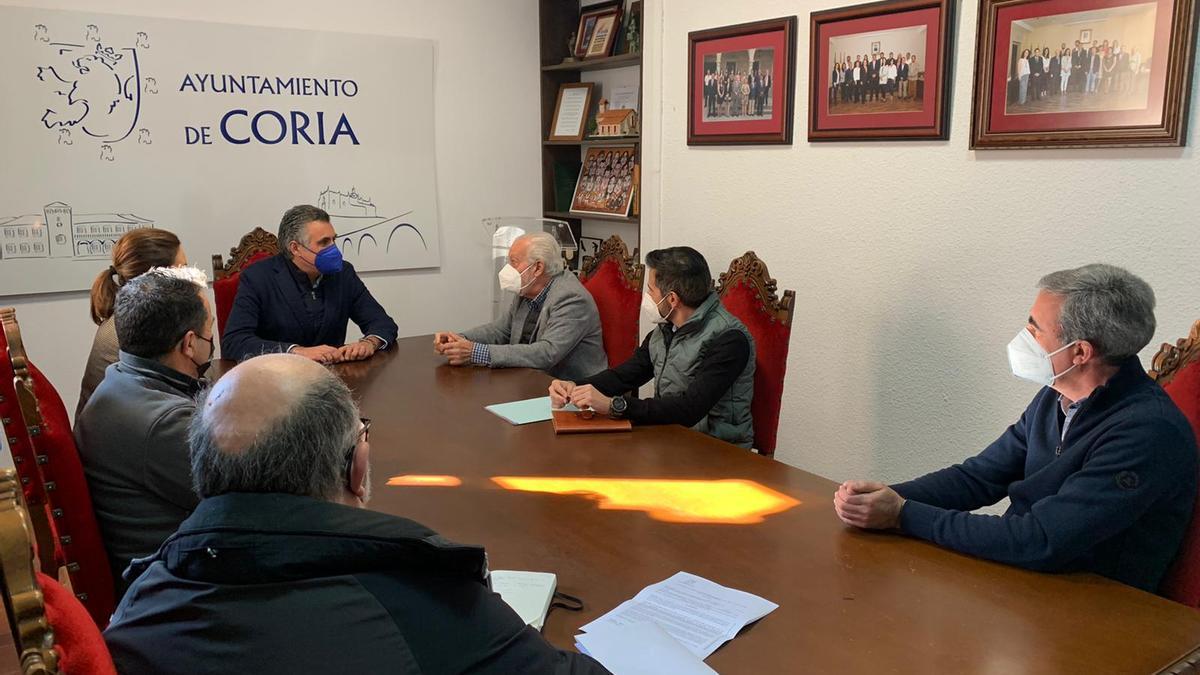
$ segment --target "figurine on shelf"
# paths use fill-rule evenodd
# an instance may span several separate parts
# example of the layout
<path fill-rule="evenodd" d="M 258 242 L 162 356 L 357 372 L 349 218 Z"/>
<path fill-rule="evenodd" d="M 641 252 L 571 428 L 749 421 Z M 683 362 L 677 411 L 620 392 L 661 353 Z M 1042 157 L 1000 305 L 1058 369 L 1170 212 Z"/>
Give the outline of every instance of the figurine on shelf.
<path fill-rule="evenodd" d="M 597 114 L 594 120 L 597 129 L 591 134 L 595 137 L 625 137 L 638 135 L 638 123 L 636 110 L 628 109 L 620 109 L 608 110 L 608 99 L 601 99 Z"/>
<path fill-rule="evenodd" d="M 562 61 L 562 63 L 570 63 L 575 61 L 574 53 L 576 48 L 577 36 L 577 32 L 572 32 L 567 41 L 567 56 Z"/>
<path fill-rule="evenodd" d="M 641 16 L 631 13 L 626 25 L 625 36 L 625 52 L 632 54 L 640 53 L 640 30 L 639 25 Z"/>

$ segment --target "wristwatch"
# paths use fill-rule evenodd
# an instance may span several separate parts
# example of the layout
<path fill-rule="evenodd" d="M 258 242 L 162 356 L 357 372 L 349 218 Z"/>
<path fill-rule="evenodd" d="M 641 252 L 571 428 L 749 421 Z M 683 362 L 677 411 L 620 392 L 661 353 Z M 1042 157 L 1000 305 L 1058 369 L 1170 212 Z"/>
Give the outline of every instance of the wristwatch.
<path fill-rule="evenodd" d="M 611 399 L 609 416 L 614 419 L 621 419 L 624 417 L 628 407 L 628 401 L 623 395 L 619 395 Z"/>

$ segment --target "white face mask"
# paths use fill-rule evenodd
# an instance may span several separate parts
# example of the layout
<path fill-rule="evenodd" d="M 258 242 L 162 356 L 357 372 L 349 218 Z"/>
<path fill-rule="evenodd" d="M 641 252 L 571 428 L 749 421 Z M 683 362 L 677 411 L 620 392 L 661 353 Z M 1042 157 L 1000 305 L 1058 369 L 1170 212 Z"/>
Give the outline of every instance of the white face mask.
<path fill-rule="evenodd" d="M 1010 366 L 1014 375 L 1044 386 L 1051 386 L 1056 379 L 1075 369 L 1076 363 L 1061 373 L 1055 373 L 1051 360 L 1052 356 L 1074 345 L 1077 341 L 1071 342 L 1049 354 L 1036 340 L 1028 329 L 1022 328 L 1007 347 Z"/>
<path fill-rule="evenodd" d="M 523 283 L 523 276 L 524 272 L 520 272 L 514 268 L 511 264 L 507 264 L 499 271 L 498 276 L 500 287 L 503 290 L 518 294 L 526 288 L 533 280 L 528 283 Z M 525 270 L 531 269 L 532 265 Z"/>
<path fill-rule="evenodd" d="M 660 313 L 659 308 L 663 300 L 668 299 L 665 297 L 657 303 L 654 301 L 648 292 L 644 292 L 641 304 L 641 311 L 644 317 L 650 322 L 654 324 L 661 324 L 666 322 L 667 318 Z"/>

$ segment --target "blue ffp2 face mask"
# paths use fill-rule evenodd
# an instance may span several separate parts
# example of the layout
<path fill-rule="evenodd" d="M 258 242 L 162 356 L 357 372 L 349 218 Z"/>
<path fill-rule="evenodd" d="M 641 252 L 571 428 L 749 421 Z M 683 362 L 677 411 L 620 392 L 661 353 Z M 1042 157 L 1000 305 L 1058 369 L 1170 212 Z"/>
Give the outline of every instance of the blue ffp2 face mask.
<path fill-rule="evenodd" d="M 343 258 L 340 250 L 336 245 L 332 244 L 315 254 L 314 265 L 318 272 L 324 275 L 339 273 L 343 267 Z"/>

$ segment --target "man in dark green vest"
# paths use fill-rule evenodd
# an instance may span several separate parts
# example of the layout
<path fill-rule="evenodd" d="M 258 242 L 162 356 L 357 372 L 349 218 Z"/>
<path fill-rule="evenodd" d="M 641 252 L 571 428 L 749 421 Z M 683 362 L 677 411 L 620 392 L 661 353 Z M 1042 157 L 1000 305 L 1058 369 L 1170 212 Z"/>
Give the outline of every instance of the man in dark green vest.
<path fill-rule="evenodd" d="M 755 362 L 753 339 L 744 325 L 725 310 L 713 288 L 711 273 L 703 256 L 689 246 L 655 250 L 646 255 L 647 283 L 641 310 L 656 326 L 627 362 L 578 381 L 554 380 L 548 389 L 554 408 L 569 403 L 617 418 L 627 418 L 635 424 L 679 424 L 748 449 L 754 441 L 751 408 Z M 638 399 L 637 389 L 653 379 L 654 398 Z"/>

